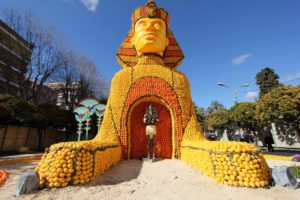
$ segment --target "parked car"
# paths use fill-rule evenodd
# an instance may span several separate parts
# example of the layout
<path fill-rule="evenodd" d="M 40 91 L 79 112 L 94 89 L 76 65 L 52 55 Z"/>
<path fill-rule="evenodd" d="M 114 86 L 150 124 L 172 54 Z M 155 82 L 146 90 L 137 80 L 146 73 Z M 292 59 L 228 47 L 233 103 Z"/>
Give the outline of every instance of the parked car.
<path fill-rule="evenodd" d="M 209 140 L 213 141 L 218 140 L 218 136 L 216 132 L 209 132 L 205 133 L 206 138 Z"/>

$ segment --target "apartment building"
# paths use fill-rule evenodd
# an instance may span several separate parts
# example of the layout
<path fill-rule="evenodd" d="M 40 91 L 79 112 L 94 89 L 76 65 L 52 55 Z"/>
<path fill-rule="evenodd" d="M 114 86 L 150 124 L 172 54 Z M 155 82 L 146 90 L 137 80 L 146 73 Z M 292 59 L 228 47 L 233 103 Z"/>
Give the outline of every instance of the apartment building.
<path fill-rule="evenodd" d="M 24 83 L 25 75 L 27 66 L 29 63 L 30 59 L 33 49 L 33 45 L 28 42 L 0 19 L 0 93 L 8 93 L 16 96 L 20 96 L 20 84 Z"/>

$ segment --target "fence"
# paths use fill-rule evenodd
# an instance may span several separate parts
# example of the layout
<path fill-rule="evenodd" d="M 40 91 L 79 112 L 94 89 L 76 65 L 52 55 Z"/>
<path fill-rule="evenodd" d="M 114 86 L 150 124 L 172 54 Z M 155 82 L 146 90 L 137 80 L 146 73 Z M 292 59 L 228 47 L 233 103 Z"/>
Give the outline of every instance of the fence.
<path fill-rule="evenodd" d="M 38 147 L 38 143 L 39 137 L 37 128 L 28 127 L 16 126 L 12 126 L 0 125 L 0 152 L 12 151 L 16 151 L 19 147 L 24 146 L 29 147 L 30 150 L 36 150 Z M 41 147 L 44 148 L 48 147 L 52 144 L 59 142 L 66 141 L 67 139 L 67 134 L 66 132 L 56 131 L 48 129 L 47 129 L 43 132 L 41 142 Z"/>

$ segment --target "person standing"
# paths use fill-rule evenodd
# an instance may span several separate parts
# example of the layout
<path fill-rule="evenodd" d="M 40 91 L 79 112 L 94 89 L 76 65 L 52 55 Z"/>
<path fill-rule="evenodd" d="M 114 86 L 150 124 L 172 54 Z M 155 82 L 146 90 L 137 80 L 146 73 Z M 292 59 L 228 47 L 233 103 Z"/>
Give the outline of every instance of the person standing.
<path fill-rule="evenodd" d="M 236 141 L 241 141 L 241 134 L 239 129 L 237 130 L 236 131 L 234 134 L 233 140 Z"/>
<path fill-rule="evenodd" d="M 264 127 L 265 134 L 264 141 L 267 146 L 269 152 L 273 152 L 275 151 L 272 145 L 273 143 L 274 145 L 274 142 L 271 131 L 270 130 L 268 127 Z"/>
<path fill-rule="evenodd" d="M 249 136 L 249 143 L 254 144 L 256 147 L 257 145 L 256 140 L 256 136 L 254 132 L 255 131 L 250 131 Z"/>

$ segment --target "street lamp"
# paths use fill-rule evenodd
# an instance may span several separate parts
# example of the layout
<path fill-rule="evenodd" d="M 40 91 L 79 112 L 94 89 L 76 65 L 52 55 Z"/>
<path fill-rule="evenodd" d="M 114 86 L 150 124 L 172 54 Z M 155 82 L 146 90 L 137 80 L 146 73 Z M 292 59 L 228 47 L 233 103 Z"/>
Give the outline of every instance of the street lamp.
<path fill-rule="evenodd" d="M 223 87 L 227 88 L 232 91 L 233 96 L 235 104 L 239 101 L 237 101 L 237 96 L 239 88 L 244 87 L 248 87 L 249 85 L 250 84 L 246 83 L 242 85 L 241 85 L 235 89 L 233 89 L 230 87 L 221 82 L 218 82 L 217 85 Z"/>

